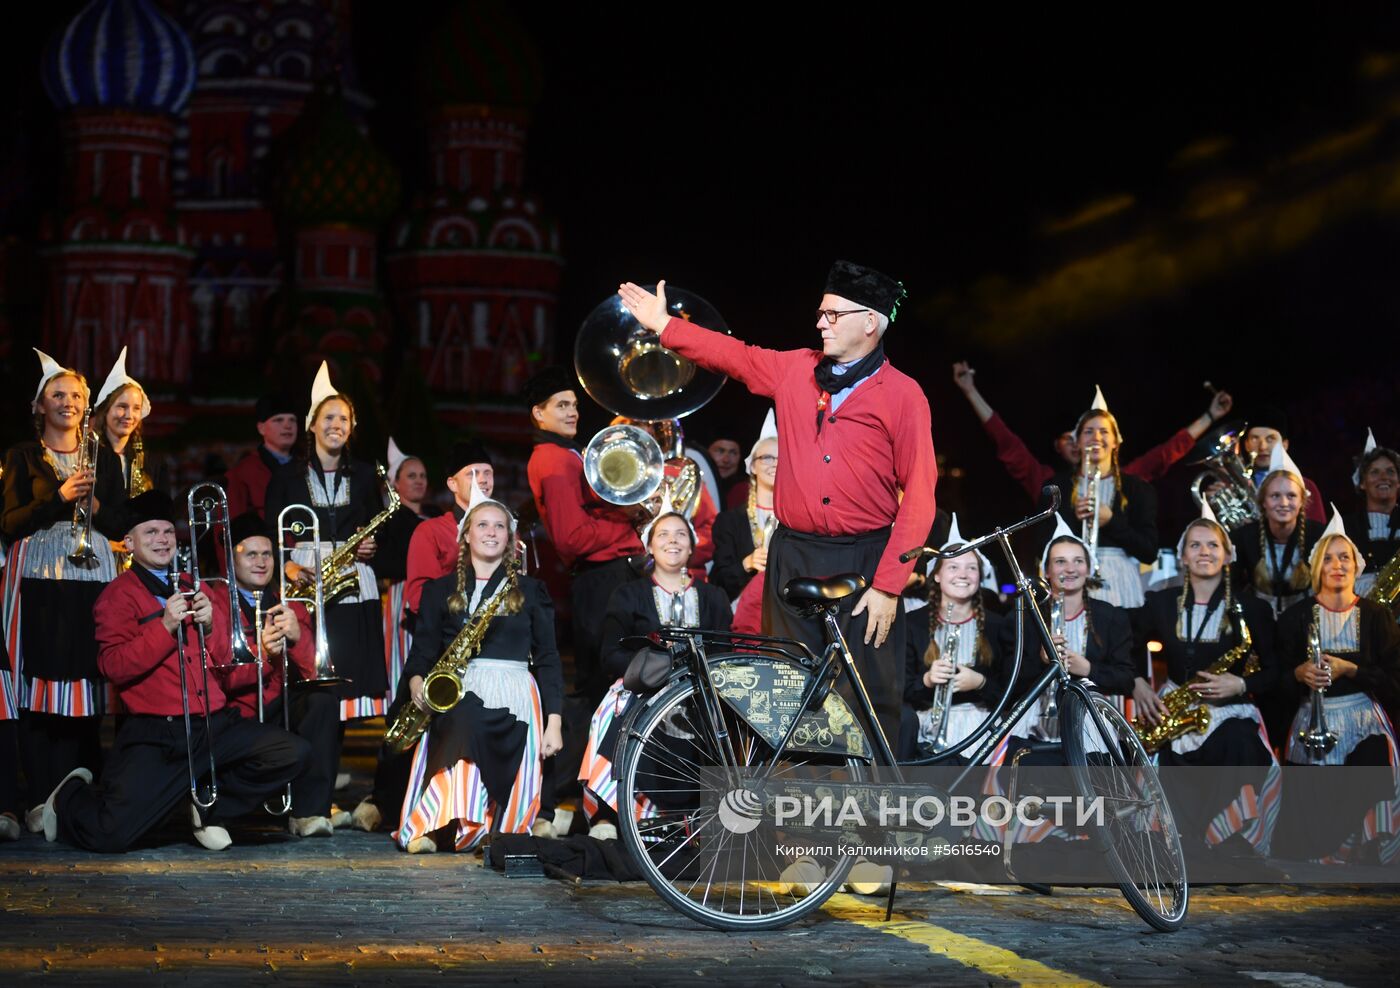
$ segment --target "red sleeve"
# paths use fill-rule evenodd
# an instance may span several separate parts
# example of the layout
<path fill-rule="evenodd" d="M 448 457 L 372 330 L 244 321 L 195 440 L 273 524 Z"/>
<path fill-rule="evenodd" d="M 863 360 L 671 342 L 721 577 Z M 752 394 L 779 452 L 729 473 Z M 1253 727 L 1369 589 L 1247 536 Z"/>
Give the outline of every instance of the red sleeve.
<path fill-rule="evenodd" d="M 898 556 L 910 548 L 923 545 L 932 527 L 935 515 L 935 491 L 937 480 L 936 458 L 932 441 L 931 414 L 927 399 L 910 378 L 908 394 L 899 398 L 900 406 L 894 420 L 893 451 L 896 482 L 903 493 L 893 525 L 890 538 L 876 570 L 873 587 L 897 597 L 903 590 L 916 562 L 901 563 Z"/>
<path fill-rule="evenodd" d="M 712 371 L 722 373 L 742 383 L 754 394 L 772 398 L 780 382 L 784 353 L 747 345 L 731 336 L 703 328 L 686 320 L 673 317 L 660 335 L 662 344 Z"/>
<path fill-rule="evenodd" d="M 762 602 L 765 573 L 759 572 L 745 586 L 735 604 L 735 610 L 731 630 L 737 633 L 758 634 L 762 633 Z"/>
<path fill-rule="evenodd" d="M 703 581 L 706 577 L 705 565 L 713 558 L 714 550 L 713 525 L 718 512 L 708 491 L 702 487 L 692 521 L 696 534 L 697 542 L 688 567 L 694 580 Z"/>
<path fill-rule="evenodd" d="M 1305 516 L 1308 521 L 1326 525 L 1328 519 L 1327 502 L 1323 498 L 1319 488 L 1311 479 L 1305 478 L 1304 483 L 1308 496 Z"/>
<path fill-rule="evenodd" d="M 999 414 L 994 414 L 983 425 L 984 429 L 995 443 L 997 456 L 1010 476 L 1022 487 L 1033 501 L 1038 501 L 1042 487 L 1055 475 L 1053 468 L 1037 460 L 1020 437 L 1011 431 Z"/>
<path fill-rule="evenodd" d="M 430 530 L 436 519 L 419 524 L 411 535 L 408 550 L 406 568 L 406 580 L 404 597 L 406 610 L 416 614 L 423 589 L 428 581 L 442 575 L 438 570 L 435 541 Z"/>
<path fill-rule="evenodd" d="M 536 447 L 527 471 L 548 534 L 565 565 L 620 544 L 636 543 L 637 536 L 633 527 L 619 512 L 609 511 L 592 514 L 584 505 L 583 464 L 574 453 L 565 449 L 542 445 Z"/>
<path fill-rule="evenodd" d="M 102 591 L 94 606 L 94 617 L 98 647 L 98 668 L 102 675 L 117 686 L 128 684 L 149 673 L 175 652 L 175 641 L 158 616 L 142 624 L 141 619 L 158 610 L 158 605 L 143 588 L 137 578 L 125 573 Z"/>
<path fill-rule="evenodd" d="M 1196 441 L 1184 427 L 1165 442 L 1151 448 L 1122 467 L 1122 473 L 1133 476 L 1150 483 L 1164 476 L 1171 467 L 1185 456 L 1193 447 Z"/>

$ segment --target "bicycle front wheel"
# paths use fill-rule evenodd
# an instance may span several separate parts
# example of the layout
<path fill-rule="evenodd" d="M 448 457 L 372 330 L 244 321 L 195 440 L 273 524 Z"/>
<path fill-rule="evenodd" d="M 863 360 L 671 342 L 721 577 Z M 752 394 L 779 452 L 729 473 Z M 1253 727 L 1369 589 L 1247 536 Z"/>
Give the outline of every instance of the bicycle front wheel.
<path fill-rule="evenodd" d="M 1061 726 L 1066 758 L 1082 796 L 1088 800 L 1103 799 L 1104 825 L 1096 830 L 1109 865 L 1118 878 L 1121 891 L 1134 910 L 1151 926 L 1166 933 L 1180 928 L 1187 911 L 1189 894 L 1184 853 L 1167 798 L 1153 765 L 1128 721 L 1105 696 L 1089 693 L 1093 713 L 1079 692 L 1065 689 L 1061 702 Z"/>
<path fill-rule="evenodd" d="M 703 698 L 692 682 L 682 681 L 669 686 L 641 713 L 629 734 L 618 787 L 618 806 L 635 810 L 619 815 L 623 839 L 650 885 L 671 907 L 704 924 L 726 931 L 771 929 L 787 925 L 819 907 L 840 885 L 851 868 L 852 858 L 811 848 L 812 853 L 793 857 L 784 834 L 774 826 L 755 787 L 726 782 L 726 768 L 742 769 L 765 765 L 774 749 L 722 702 L 719 713 L 732 748 L 721 744 L 702 708 Z M 800 778 L 806 782 L 838 782 L 864 778 L 863 766 L 853 759 L 823 759 L 794 753 L 777 764 L 764 778 Z"/>

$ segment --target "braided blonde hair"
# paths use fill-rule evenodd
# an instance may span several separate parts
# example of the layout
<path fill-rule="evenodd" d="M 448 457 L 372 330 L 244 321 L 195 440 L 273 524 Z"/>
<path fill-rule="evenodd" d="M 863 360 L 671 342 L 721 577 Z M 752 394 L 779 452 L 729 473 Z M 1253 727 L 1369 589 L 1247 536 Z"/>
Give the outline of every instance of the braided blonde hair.
<path fill-rule="evenodd" d="M 1119 513 L 1127 504 L 1119 462 L 1119 455 L 1122 441 L 1121 432 L 1115 417 L 1108 410 L 1091 409 L 1081 415 L 1075 426 L 1076 444 L 1086 423 L 1096 417 L 1102 417 L 1109 423 L 1115 439 L 1115 447 L 1111 455 L 1108 474 L 1113 478 L 1116 501 L 1114 512 Z M 1079 498 L 1079 484 L 1072 485 L 1070 500 L 1071 509 L 1077 506 Z M 1082 476 L 1082 447 L 1080 472 Z"/>
<path fill-rule="evenodd" d="M 1301 495 L 1294 531 L 1290 537 L 1289 542 L 1297 541 L 1297 556 L 1286 579 L 1288 588 L 1294 592 L 1306 590 L 1311 584 L 1310 566 L 1304 556 L 1306 544 L 1306 517 L 1305 512 L 1307 493 L 1305 485 L 1293 474 L 1283 471 L 1275 471 L 1267 476 L 1262 484 L 1256 497 L 1262 509 L 1266 490 L 1276 476 L 1285 476 L 1298 487 Z M 1260 558 L 1253 570 L 1252 581 L 1256 589 L 1264 594 L 1273 596 L 1273 581 L 1269 567 L 1268 526 L 1267 520 L 1259 521 L 1259 538 Z"/>
<path fill-rule="evenodd" d="M 936 640 L 935 631 L 942 622 L 943 603 L 941 586 L 933 577 L 940 571 L 945 560 L 939 560 L 928 581 L 929 591 L 929 641 L 924 656 L 925 666 L 931 666 L 940 658 L 941 651 Z M 978 565 L 978 588 L 971 599 L 976 623 L 975 667 L 988 668 L 992 662 L 992 653 L 985 631 L 985 611 L 980 586 L 982 575 L 982 563 L 980 557 L 976 557 Z M 944 548 L 950 550 L 960 547 L 960 543 Z"/>
<path fill-rule="evenodd" d="M 456 567 L 456 590 L 448 597 L 448 613 L 455 617 L 465 613 L 471 598 L 466 589 L 468 580 L 472 573 L 471 555 L 467 540 L 472 517 L 483 508 L 491 508 L 505 512 L 499 505 L 487 502 L 479 504 L 468 513 L 464 519 L 458 541 L 458 557 Z M 519 613 L 524 607 L 524 596 L 519 584 L 519 555 L 512 546 L 506 558 L 508 588 L 501 613 L 511 615 Z"/>

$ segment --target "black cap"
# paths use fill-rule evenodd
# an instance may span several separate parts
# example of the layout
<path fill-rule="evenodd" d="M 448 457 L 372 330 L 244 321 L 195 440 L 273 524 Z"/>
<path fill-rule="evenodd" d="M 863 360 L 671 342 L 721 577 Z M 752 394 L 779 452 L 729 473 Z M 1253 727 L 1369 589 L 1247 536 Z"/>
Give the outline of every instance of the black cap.
<path fill-rule="evenodd" d="M 872 268 L 865 267 L 838 259 L 832 266 L 828 275 L 825 291 L 874 310 L 886 316 L 893 322 L 900 304 L 908 296 L 902 283 Z"/>
<path fill-rule="evenodd" d="M 493 465 L 489 452 L 479 440 L 460 440 L 454 443 L 447 464 L 449 477 L 455 475 L 468 465 L 477 464 Z"/>
<path fill-rule="evenodd" d="M 233 519 L 230 528 L 230 541 L 235 547 L 247 539 L 260 536 L 271 539 L 271 533 L 264 519 L 255 512 L 250 510 Z"/>
<path fill-rule="evenodd" d="M 255 409 L 256 421 L 260 423 L 274 416 L 282 414 L 291 414 L 299 417 L 303 414 L 299 405 L 290 395 L 284 392 L 262 394 L 257 400 Z"/>
<path fill-rule="evenodd" d="M 124 532 L 128 532 L 140 525 L 153 520 L 167 521 L 173 524 L 176 522 L 176 507 L 174 501 L 162 491 L 152 489 L 127 501 L 122 507 L 122 526 Z"/>
<path fill-rule="evenodd" d="M 1248 429 L 1259 428 L 1272 429 L 1279 432 L 1280 436 L 1287 439 L 1289 435 L 1289 427 L 1288 418 L 1285 412 L 1276 406 L 1260 406 L 1254 410 L 1254 414 L 1247 421 Z"/>
<path fill-rule="evenodd" d="M 526 382 L 522 391 L 522 397 L 528 410 L 547 401 L 552 395 L 566 391 L 577 391 L 579 386 L 573 374 L 561 367 L 553 366 L 542 369 Z"/>

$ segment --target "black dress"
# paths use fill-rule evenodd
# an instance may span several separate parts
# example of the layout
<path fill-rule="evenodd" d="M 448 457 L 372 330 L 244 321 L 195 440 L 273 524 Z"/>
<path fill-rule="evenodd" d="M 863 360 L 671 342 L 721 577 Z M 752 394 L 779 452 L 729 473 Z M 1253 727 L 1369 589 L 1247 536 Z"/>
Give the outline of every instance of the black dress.
<path fill-rule="evenodd" d="M 1266 550 L 1261 550 L 1261 522 L 1252 522 L 1231 532 L 1231 539 L 1236 551 L 1236 558 L 1232 565 L 1232 573 L 1237 591 L 1242 595 L 1253 596 L 1270 606 L 1276 616 L 1311 593 L 1307 583 L 1300 589 L 1292 589 L 1287 578 L 1278 576 L 1278 569 L 1285 574 L 1292 572 L 1296 564 L 1301 563 L 1305 574 L 1308 569 L 1308 558 L 1324 527 L 1308 522 L 1300 511 L 1298 522 L 1286 545 L 1279 549 L 1274 548 L 1267 530 L 1264 528 L 1264 537 L 1269 543 Z M 1255 571 L 1262 557 L 1262 551 L 1272 552 L 1277 565 L 1270 564 L 1271 581 L 1269 586 L 1261 588 L 1255 583 Z"/>
<path fill-rule="evenodd" d="M 723 590 L 731 600 L 735 600 L 755 574 L 744 568 L 743 561 L 756 548 L 746 508 L 734 508 L 722 511 L 716 517 L 712 531 L 714 542 L 713 564 L 709 576 L 709 582 Z"/>
<path fill-rule="evenodd" d="M 1131 475 L 1121 475 L 1122 487 L 1121 496 L 1115 496 L 1111 518 L 1098 531 L 1099 570 L 1104 579 L 1104 586 L 1089 592 L 1093 598 L 1128 608 L 1141 606 L 1142 592 L 1136 561 L 1149 564 L 1155 562 L 1158 546 L 1157 513 L 1157 494 L 1151 485 Z M 1079 476 L 1062 468 L 1050 481 L 1061 489 L 1059 513 L 1073 532 L 1081 532 L 1082 522 L 1076 516 L 1072 495 Z M 1041 508 L 1048 507 L 1048 501 L 1041 499 Z"/>
<path fill-rule="evenodd" d="M 383 623 L 388 675 L 388 697 L 396 698 L 402 670 L 411 646 L 412 637 L 404 622 L 408 550 L 413 533 L 422 521 L 439 516 L 444 512 L 435 505 L 425 504 L 422 516 L 402 504 L 381 530 L 377 539 L 377 550 L 371 564 L 377 578 L 388 586 L 383 597 Z"/>
<path fill-rule="evenodd" d="M 355 564 L 359 585 L 326 608 L 325 620 L 330 658 L 337 674 L 351 681 L 339 688 L 342 720 L 383 715 L 389 689 L 381 606 L 373 570 L 363 562 Z M 353 462 L 336 474 L 312 476 L 306 461 L 294 461 L 274 472 L 267 491 L 265 515 L 272 525 L 286 505 L 299 504 L 311 507 L 319 518 L 322 558 L 348 540 L 382 510 L 378 479 L 372 467 L 362 462 Z M 310 566 L 313 557 L 309 535 L 291 556 L 296 563 Z"/>
<path fill-rule="evenodd" d="M 898 757 L 903 760 L 924 756 L 933 752 L 919 750 L 920 712 L 929 710 L 934 700 L 934 690 L 925 685 L 923 677 L 928 668 L 925 659 L 931 633 L 929 608 L 924 608 L 911 613 L 907 621 L 904 684 L 904 710 L 902 715 Z M 1004 625 L 1008 619 L 998 614 L 986 612 L 983 619 L 983 637 L 991 651 L 990 662 L 975 662 L 975 669 L 986 678 L 985 684 L 975 690 L 952 693 L 952 706 L 963 722 L 961 731 L 950 724 L 948 737 L 951 744 L 961 740 L 980 718 L 971 721 L 961 708 L 985 714 L 999 701 L 1009 679 L 1010 666 L 1007 660 L 1011 652 L 1004 639 Z M 975 619 L 959 626 L 961 634 L 973 634 L 976 628 Z"/>

